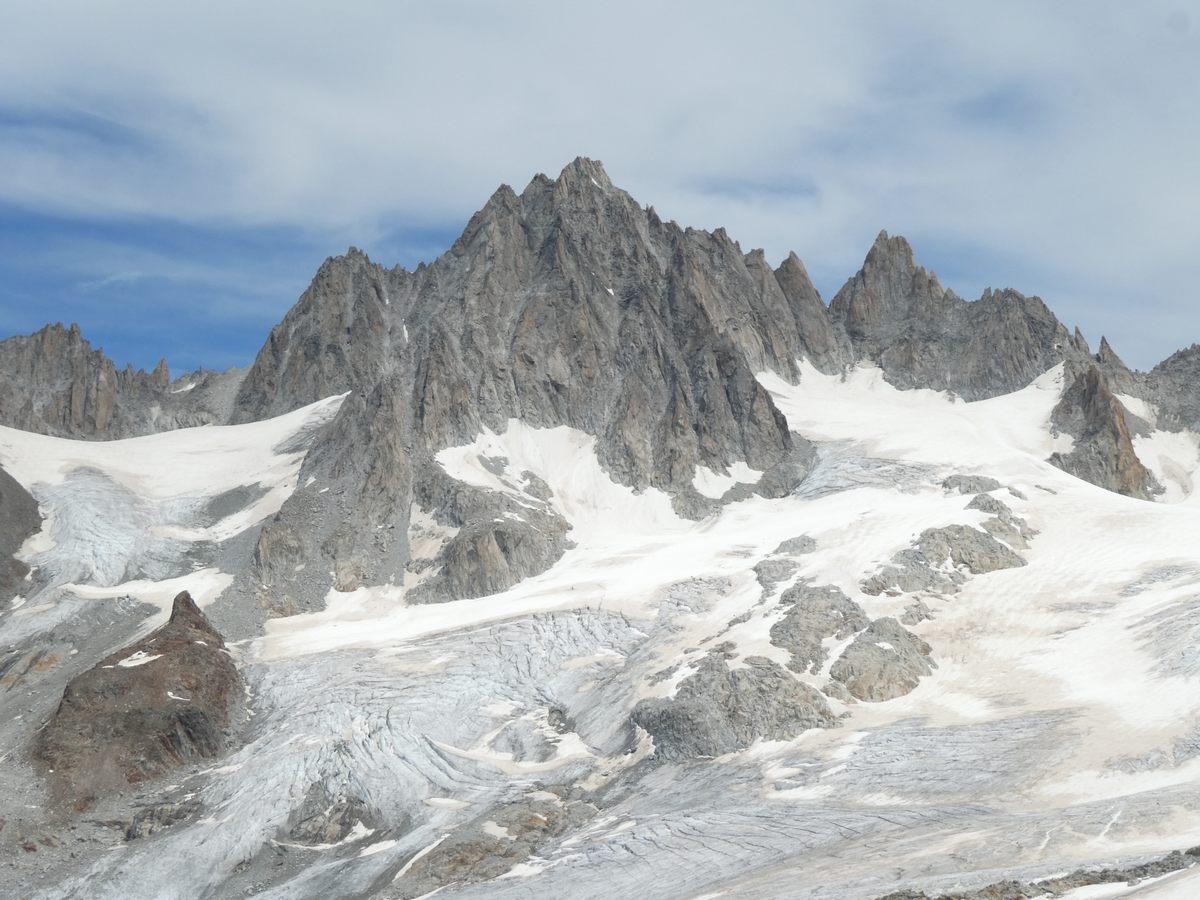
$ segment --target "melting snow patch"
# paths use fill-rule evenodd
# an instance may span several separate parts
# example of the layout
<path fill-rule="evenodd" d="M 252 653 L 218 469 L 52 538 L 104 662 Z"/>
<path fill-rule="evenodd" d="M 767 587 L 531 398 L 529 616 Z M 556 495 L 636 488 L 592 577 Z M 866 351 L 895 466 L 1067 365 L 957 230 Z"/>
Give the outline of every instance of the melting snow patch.
<path fill-rule="evenodd" d="M 729 474 L 723 475 L 707 467 L 698 465 L 692 483 L 697 492 L 711 499 L 719 499 L 736 484 L 755 484 L 761 479 L 764 472 L 752 469 L 744 462 L 738 461 L 729 466 Z"/>
<path fill-rule="evenodd" d="M 149 655 L 142 651 L 138 651 L 117 663 L 118 666 L 127 668 L 143 665 L 161 657 L 162 654 Z"/>
<path fill-rule="evenodd" d="M 399 841 L 392 839 L 377 842 L 366 847 L 361 850 L 358 855 L 360 857 L 370 856 L 390 849 L 396 846 Z"/>
<path fill-rule="evenodd" d="M 523 878 L 535 876 L 549 867 L 549 862 L 542 860 L 534 859 L 530 861 L 519 863 L 507 872 L 498 877 L 500 878 Z"/>
<path fill-rule="evenodd" d="M 519 474 L 528 470 L 545 481 L 551 492 L 550 506 L 572 525 L 572 539 L 578 541 L 589 536 L 611 537 L 625 532 L 633 522 L 649 531 L 678 530 L 684 525 L 674 511 L 668 494 L 653 488 L 639 492 L 617 483 L 602 469 L 595 452 L 596 438 L 581 431 L 564 426 L 549 429 L 532 427 L 511 418 L 504 433 L 498 434 L 486 429 L 472 444 L 441 450 L 435 459 L 451 477 L 477 487 L 510 494 L 529 507 L 542 502 L 523 493 Z M 499 476 L 483 460 L 503 458 L 509 462 Z"/>
<path fill-rule="evenodd" d="M 465 808 L 470 804 L 466 801 L 447 797 L 431 797 L 424 800 L 425 805 L 435 808 L 449 809 L 454 810 Z"/>
<path fill-rule="evenodd" d="M 397 880 L 404 876 L 412 867 L 417 862 L 432 851 L 444 841 L 450 834 L 444 834 L 412 856 L 397 873 L 393 880 Z"/>
<path fill-rule="evenodd" d="M 482 824 L 482 830 L 487 834 L 493 837 L 510 840 L 513 838 L 507 828 L 500 825 L 491 819 Z"/>

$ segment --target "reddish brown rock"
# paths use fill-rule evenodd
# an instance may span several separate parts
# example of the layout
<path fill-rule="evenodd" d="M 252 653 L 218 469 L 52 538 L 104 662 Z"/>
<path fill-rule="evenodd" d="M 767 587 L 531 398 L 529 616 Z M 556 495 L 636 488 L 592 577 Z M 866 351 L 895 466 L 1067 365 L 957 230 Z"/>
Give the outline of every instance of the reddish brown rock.
<path fill-rule="evenodd" d="M 63 800 L 84 800 L 159 776 L 185 763 L 216 756 L 229 748 L 244 714 L 244 689 L 242 679 L 220 636 L 186 591 L 176 596 L 171 617 L 165 625 L 141 641 L 116 652 L 70 682 L 53 717 L 39 735 L 34 750 Z"/>

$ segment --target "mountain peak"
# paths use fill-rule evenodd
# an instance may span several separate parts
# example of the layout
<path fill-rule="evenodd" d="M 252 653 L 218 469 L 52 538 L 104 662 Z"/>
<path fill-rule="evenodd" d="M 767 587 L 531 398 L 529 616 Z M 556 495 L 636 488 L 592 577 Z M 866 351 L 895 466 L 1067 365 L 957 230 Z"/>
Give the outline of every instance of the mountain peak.
<path fill-rule="evenodd" d="M 1108 341 L 1106 336 L 1102 336 L 1099 346 L 1097 357 L 1099 362 L 1103 364 L 1118 365 L 1124 369 L 1125 365 Z"/>
<path fill-rule="evenodd" d="M 558 179 L 560 183 L 584 183 L 589 182 L 602 189 L 611 188 L 612 184 L 601 162 L 579 155 L 562 170 Z"/>
<path fill-rule="evenodd" d="M 900 235 L 892 236 L 885 230 L 881 230 L 875 240 L 864 261 L 864 269 L 885 266 L 890 269 L 915 270 L 917 267 L 913 250 L 907 239 Z"/>

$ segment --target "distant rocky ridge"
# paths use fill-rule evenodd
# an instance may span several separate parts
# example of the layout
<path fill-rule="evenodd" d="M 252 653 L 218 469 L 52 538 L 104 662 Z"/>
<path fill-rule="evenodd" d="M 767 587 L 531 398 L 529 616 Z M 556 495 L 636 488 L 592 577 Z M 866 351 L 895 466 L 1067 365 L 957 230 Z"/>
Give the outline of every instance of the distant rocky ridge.
<path fill-rule="evenodd" d="M 538 497 L 500 499 L 449 478 L 433 458 L 443 448 L 468 443 L 486 429 L 502 434 L 512 419 L 531 427 L 570 426 L 593 436 L 604 468 L 621 484 L 666 490 L 683 516 L 702 516 L 716 504 L 691 483 L 700 465 L 721 474 L 736 462 L 766 474 L 727 496 L 786 494 L 806 474 L 813 455 L 808 443 L 792 433 L 755 376 L 766 369 L 796 380 L 801 359 L 830 374 L 869 360 L 898 388 L 931 388 L 978 400 L 1018 390 L 1058 364 L 1096 376 L 1056 412 L 1055 428 L 1080 437 L 1076 452 L 1052 460 L 1074 474 L 1133 497 L 1149 497 L 1154 488 L 1115 416 L 1121 393 L 1157 404 L 1168 427 L 1200 426 L 1200 405 L 1193 388 L 1200 352 L 1184 350 L 1148 374 L 1130 372 L 1105 339 L 1094 356 L 1078 329 L 1070 333 L 1040 299 L 1005 288 L 966 302 L 917 264 L 907 240 L 881 232 L 860 269 L 825 306 L 795 253 L 773 270 L 760 250 L 747 253 L 721 229 L 710 233 L 667 222 L 612 184 L 600 163 L 580 157 L 553 179 L 538 174 L 519 195 L 504 185 L 488 200 L 447 253 L 414 271 L 379 266 L 357 249 L 325 261 L 310 286 L 271 334 L 248 372 L 201 373 L 171 382 L 164 363 L 151 372 L 119 371 L 72 328 L 50 326 L 33 336 L 0 341 L 0 423 L 67 437 L 112 438 L 210 422 L 249 422 L 281 414 L 337 393 L 351 395 L 306 458 L 299 489 L 261 533 L 253 570 L 238 586 L 277 614 L 315 608 L 329 588 L 412 579 L 414 509 L 449 535 L 435 557 L 419 564 L 435 575 L 421 591 L 426 600 L 494 593 L 549 566 L 565 548 L 565 526 Z"/>
<path fill-rule="evenodd" d="M 343 588 L 404 577 L 411 510 L 417 506 L 451 529 L 467 529 L 496 562 L 491 571 L 458 576 L 453 551 L 435 561 L 447 584 L 486 583 L 496 590 L 553 562 L 553 547 L 531 550 L 547 529 L 495 516 L 494 503 L 447 481 L 431 458 L 440 448 L 468 442 L 485 428 L 501 434 L 511 418 L 539 428 L 566 424 L 597 436 L 600 460 L 618 482 L 670 491 L 684 515 L 702 514 L 712 507 L 690 485 L 698 465 L 721 472 L 738 460 L 767 473 L 757 488 L 764 493 L 787 491 L 805 473 L 809 450 L 788 429 L 753 375 L 766 368 L 795 379 L 800 358 L 829 373 L 869 359 L 897 386 L 951 390 L 971 401 L 1020 389 L 1058 363 L 1092 364 L 1133 392 L 1142 385 L 1105 343 L 1095 359 L 1080 334 L 1068 332 L 1040 299 L 1009 290 L 987 292 L 976 302 L 963 301 L 917 265 L 905 239 L 881 233 L 860 272 L 825 306 L 794 253 L 773 271 L 760 251 L 746 253 L 721 230 L 709 233 L 668 224 L 613 185 L 598 162 L 578 158 L 555 180 L 539 175 L 518 195 L 506 186 L 497 191 L 445 255 L 413 272 L 378 266 L 357 250 L 325 262 L 313 283 L 269 338 L 238 392 L 234 416 L 238 422 L 278 414 L 336 392 L 355 393 L 305 464 L 304 482 L 338 487 L 320 496 L 302 487 L 263 534 L 256 577 L 272 586 L 270 596 L 308 609 L 324 586 L 292 576 L 296 555 L 330 557 L 334 584 Z"/>
<path fill-rule="evenodd" d="M 177 428 L 228 421 L 232 394 L 243 372 L 237 369 L 222 372 L 198 371 L 173 382 L 164 359 L 149 373 L 128 366 L 121 370 L 100 350 L 92 348 L 76 325 L 51 324 L 31 335 L 0 340 L 0 424 L 44 434 L 81 439 L 117 439 Z"/>
<path fill-rule="evenodd" d="M 208 420 L 249 424 L 337 394 L 312 425 L 187 435 L 211 449 L 257 435 L 279 482 L 228 488 L 180 523 L 135 517 L 130 544 L 159 533 L 191 537 L 230 519 L 244 527 L 219 554 L 200 540 L 158 562 L 112 550 L 114 593 L 180 577 L 204 584 L 201 565 L 224 575 L 207 610 L 230 639 L 256 634 L 264 618 L 327 608 L 236 644 L 246 681 L 208 617 L 180 593 L 166 626 L 129 644 L 156 606 L 74 593 L 89 577 L 0 611 L 13 643 L 0 665 L 11 742 L 34 766 L 9 773 L 0 836 L 20 847 L 13 883 L 78 884 L 85 893 L 146 895 L 183 860 L 202 860 L 182 883 L 228 894 L 424 896 L 443 889 L 469 896 L 522 893 L 520 877 L 553 878 L 625 845 L 627 829 L 638 830 L 621 870 L 651 845 L 655 874 L 635 887 L 692 895 L 732 889 L 748 871 L 830 885 L 813 865 L 837 839 L 889 846 L 894 833 L 927 865 L 931 836 L 1009 825 L 983 803 L 1021 789 L 1032 751 L 1062 739 L 1056 716 L 919 721 L 927 693 L 898 711 L 862 709 L 911 694 L 942 665 L 955 681 L 991 606 L 1008 621 L 1036 575 L 1065 559 L 1053 515 L 1083 508 L 1038 461 L 989 477 L 991 459 L 877 459 L 877 446 L 904 426 L 871 418 L 878 395 L 848 384 L 841 401 L 862 404 L 861 434 L 815 446 L 791 430 L 756 376 L 767 369 L 794 380 L 871 363 L 891 384 L 980 400 L 1029 386 L 1046 420 L 1020 423 L 1073 439 L 1052 462 L 1107 489 L 1149 498 L 1156 486 L 1135 452 L 1139 434 L 1189 416 L 1187 353 L 1148 374 L 1131 372 L 1104 339 L 1096 354 L 1037 300 L 1006 290 L 969 303 L 942 289 L 902 239 L 881 234 L 862 269 L 826 307 L 794 253 L 776 270 L 726 237 L 667 224 L 612 185 L 598 163 L 576 159 L 555 181 L 540 175 L 520 194 L 501 187 L 445 256 L 412 272 L 378 266 L 359 250 L 328 260 L 246 373 L 202 373 L 167 383 L 166 368 L 113 380 L 111 363 L 69 329 L 61 347 L 48 332 L 1 350 L 39 374 L 13 386 L 37 430 L 98 439 Z M 665 491 L 679 516 L 699 518 L 756 492 L 785 502 L 746 504 L 724 516 L 663 527 L 664 584 L 643 585 L 644 555 L 657 553 L 659 497 L 630 502 L 634 541 L 622 544 L 606 503 L 625 494 L 594 478 L 593 449 L 607 474 L 629 488 Z M 81 543 L 103 543 L 113 496 L 84 490 L 34 486 L 63 557 L 63 513 L 81 507 Z M 41 522 L 37 501 L 0 472 L 0 566 Z M 917 431 L 960 424 L 961 403 L 928 398 Z M 491 597 L 551 567 L 576 541 L 582 552 L 547 578 L 507 597 Z M 881 892 L 915 873 L 883 861 L 870 883 Z M 777 389 L 794 423 L 822 421 L 800 398 Z M 1042 606 L 1076 604 L 1090 617 L 1100 598 L 1074 597 L 1067 586 Z M 1073 830 L 1098 833 L 1112 812 L 1096 806 Z M 1196 574 L 1170 563 L 1143 576 L 1159 583 Z M 1007 683 L 996 706 L 1015 709 L 1023 685 Z M 29 582 L 36 586 L 55 571 L 43 553 Z M 418 605 L 467 597 L 487 599 L 436 610 Z M 680 552 L 690 531 L 715 549 Z M 219 457 L 183 454 L 190 472 Z M 286 498 L 265 521 L 257 501 Z M 204 764 L 245 741 L 237 758 Z M 1128 502 L 1129 519 L 1155 509 Z M 1043 551 L 1033 525 L 1053 534 Z M 72 832 L 41 816 L 40 802 Z M 835 734 L 855 726 L 853 747 Z"/>
<path fill-rule="evenodd" d="M 928 893 L 919 890 L 905 889 L 888 894 L 878 900 L 1036 900 L 1040 898 L 1063 896 L 1095 886 L 1137 885 L 1141 882 L 1162 878 L 1171 874 L 1195 867 L 1200 859 L 1200 846 L 1181 851 L 1177 850 L 1164 856 L 1124 868 L 1078 869 L 1065 874 L 1032 882 L 1013 880 L 995 882 L 976 889 L 956 891 L 931 897 Z M 1095 894 L 1095 896 L 1120 896 L 1115 894 Z"/>
<path fill-rule="evenodd" d="M 760 253 L 745 254 L 724 232 L 700 232 L 664 222 L 611 183 L 600 164 L 580 158 L 554 180 L 538 175 L 519 196 L 506 186 L 497 191 L 444 256 L 414 272 L 379 267 L 358 251 L 326 262 L 311 288 L 274 332 L 248 374 L 235 404 L 239 422 L 286 411 L 333 392 L 354 390 L 333 426 L 309 455 L 301 481 L 338 486 L 320 497 L 300 488 L 262 537 L 260 574 L 276 598 L 314 590 L 313 578 L 298 579 L 289 572 L 290 559 L 272 563 L 275 547 L 303 545 L 306 553 L 330 557 L 338 586 L 402 578 L 408 558 L 407 535 L 414 504 L 451 529 L 473 528 L 474 539 L 496 549 L 498 570 L 532 574 L 507 548 L 522 548 L 522 558 L 553 561 L 554 553 L 528 551 L 548 530 L 513 518 L 496 523 L 491 499 L 446 480 L 432 459 L 439 449 L 469 442 L 485 428 L 501 434 L 513 418 L 531 427 L 570 426 L 598 437 L 597 454 L 617 482 L 670 491 L 684 515 L 704 514 L 713 505 L 691 486 L 698 465 L 721 472 L 738 460 L 765 474 L 757 489 L 776 494 L 789 490 L 807 472 L 808 446 L 792 434 L 755 375 L 766 368 L 797 377 L 796 360 L 819 352 L 828 366 L 837 362 L 832 331 L 806 338 L 801 324 L 820 315 L 819 300 L 798 261 L 786 262 L 777 277 Z M 453 553 L 438 561 L 443 570 L 457 564 Z M 313 521 L 335 524 L 314 535 Z M 484 572 L 482 580 L 494 586 L 505 583 Z M 363 552 L 363 534 L 370 534 L 371 551 Z M 466 583 L 451 572 L 447 584 Z"/>
<path fill-rule="evenodd" d="M 882 368 L 888 380 L 900 388 L 927 388 L 953 391 L 969 401 L 1017 391 L 1066 358 L 1087 354 L 1041 300 L 1012 290 L 985 291 L 978 301 L 968 302 L 940 285 L 935 275 L 916 265 L 909 242 L 881 231 L 862 268 L 833 298 L 828 311 L 832 320 L 848 336 L 855 359 L 869 359 Z"/>
<path fill-rule="evenodd" d="M 1157 404 L 1160 411 L 1160 425 L 1175 428 L 1185 427 L 1200 431 L 1200 392 L 1197 388 L 1200 383 L 1200 344 L 1194 344 L 1189 347 L 1179 351 L 1153 368 L 1141 381 L 1139 395 Z"/>

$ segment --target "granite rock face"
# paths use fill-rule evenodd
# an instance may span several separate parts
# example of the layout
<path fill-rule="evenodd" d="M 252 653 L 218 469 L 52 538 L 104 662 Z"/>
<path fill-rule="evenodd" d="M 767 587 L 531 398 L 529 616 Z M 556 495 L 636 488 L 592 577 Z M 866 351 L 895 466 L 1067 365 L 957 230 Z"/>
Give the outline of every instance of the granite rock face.
<path fill-rule="evenodd" d="M 988 290 L 975 302 L 968 302 L 941 286 L 935 275 L 917 265 L 907 240 L 881 232 L 861 268 L 834 297 L 828 310 L 835 325 L 844 330 L 852 346 L 855 360 L 869 359 L 879 366 L 890 383 L 902 389 L 919 388 L 953 391 L 967 400 L 978 400 L 1018 390 L 1066 358 L 1086 357 L 1086 343 L 1081 347 L 1039 298 L 1026 296 L 1014 290 Z"/>
<path fill-rule="evenodd" d="M 37 501 L 0 466 L 0 601 L 7 601 L 17 592 L 22 581 L 29 572 L 28 566 L 16 559 L 15 555 L 27 538 L 39 529 L 41 522 Z"/>
<path fill-rule="evenodd" d="M 1145 376 L 1145 392 L 1137 395 L 1147 397 L 1159 406 L 1160 426 L 1200 430 L 1200 390 L 1196 389 L 1200 381 L 1200 344 L 1195 344 L 1179 351 L 1160 363 Z"/>
<path fill-rule="evenodd" d="M 1071 435 L 1076 441 L 1070 453 L 1056 453 L 1050 459 L 1053 464 L 1076 476 L 1112 491 L 1141 499 L 1149 499 L 1160 489 L 1153 476 L 1139 460 L 1133 446 L 1125 408 L 1114 395 L 1097 367 L 1089 365 L 1074 376 L 1051 416 L 1052 427 L 1058 432 Z"/>
<path fill-rule="evenodd" d="M 185 591 L 176 597 L 169 622 L 139 642 L 117 651 L 68 683 L 56 712 L 35 740 L 34 755 L 45 766 L 61 799 L 85 804 L 98 796 L 118 791 L 164 774 L 185 763 L 218 755 L 230 746 L 244 709 L 244 688 L 240 674 L 224 646 L 223 640 Z"/>
<path fill-rule="evenodd" d="M 81 439 L 117 439 L 177 428 L 228 421 L 234 392 L 243 374 L 241 370 L 222 372 L 198 371 L 172 382 L 165 360 L 149 373 L 129 367 L 120 370 L 102 351 L 91 347 L 76 325 L 51 324 L 30 336 L 19 336 L 0 341 L 0 424 L 38 433 Z"/>
<path fill-rule="evenodd" d="M 413 272 L 379 267 L 358 251 L 325 262 L 313 283 L 261 351 L 235 399 L 235 422 L 278 414 L 335 393 L 353 392 L 306 461 L 302 481 L 337 486 L 323 494 L 298 490 L 265 533 L 260 558 L 279 545 L 293 555 L 330 558 L 331 566 L 311 566 L 301 580 L 281 566 L 260 568 L 261 580 L 305 608 L 322 589 L 312 584 L 312 570 L 331 568 L 341 586 L 404 576 L 413 504 L 450 528 L 466 528 L 441 562 L 456 570 L 468 541 L 483 568 L 447 593 L 459 597 L 509 582 L 515 558 L 522 573 L 558 556 L 554 547 L 534 548 L 541 531 L 511 526 L 498 530 L 460 512 L 488 501 L 463 502 L 461 486 L 457 512 L 446 507 L 447 488 L 436 481 L 437 451 L 468 443 L 486 429 L 502 434 L 514 418 L 533 428 L 571 427 L 597 437 L 596 453 L 612 479 L 638 489 L 654 486 L 671 492 L 680 513 L 698 517 L 714 507 L 691 486 L 698 465 L 723 473 L 736 461 L 765 473 L 755 490 L 777 496 L 788 492 L 807 473 L 811 450 L 793 434 L 754 374 L 767 368 L 796 378 L 798 360 L 807 356 L 826 369 L 840 361 L 838 341 L 798 261 L 773 272 L 760 252 L 745 253 L 721 230 L 709 233 L 665 223 L 611 183 L 599 163 L 578 158 L 554 180 L 538 175 L 519 195 L 505 185 L 496 192 L 445 255 Z"/>
<path fill-rule="evenodd" d="M 788 255 L 775 272 L 775 277 L 792 307 L 798 326 L 800 341 L 806 356 L 819 370 L 829 373 L 843 369 L 853 361 L 854 353 L 845 331 L 835 327 L 826 306 L 813 285 L 799 257 L 793 252 Z"/>

